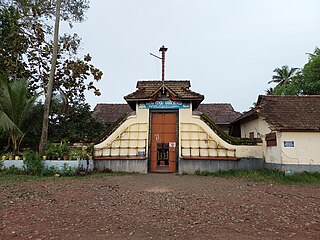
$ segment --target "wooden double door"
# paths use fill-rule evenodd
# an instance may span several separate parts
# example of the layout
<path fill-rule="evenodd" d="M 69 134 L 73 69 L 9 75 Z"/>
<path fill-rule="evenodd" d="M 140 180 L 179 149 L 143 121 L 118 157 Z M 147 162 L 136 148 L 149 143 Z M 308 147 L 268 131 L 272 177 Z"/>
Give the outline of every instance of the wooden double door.
<path fill-rule="evenodd" d="M 177 112 L 165 112 L 163 113 L 151 113 L 151 142 L 149 166 L 149 172 L 177 172 L 177 151 L 176 153 L 177 145 Z"/>

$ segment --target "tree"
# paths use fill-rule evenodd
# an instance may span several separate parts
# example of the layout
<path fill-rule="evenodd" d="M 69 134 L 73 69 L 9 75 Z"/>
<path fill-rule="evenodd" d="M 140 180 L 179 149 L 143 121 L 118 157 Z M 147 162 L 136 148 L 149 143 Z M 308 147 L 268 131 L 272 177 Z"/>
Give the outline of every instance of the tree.
<path fill-rule="evenodd" d="M 308 57 L 309 57 L 309 61 L 313 59 L 315 57 L 319 55 L 320 55 L 320 50 L 316 45 L 314 52 L 315 53 L 307 53 Z"/>
<path fill-rule="evenodd" d="M 5 76 L 9 79 L 12 79 L 24 77 L 29 77 L 30 74 L 22 57 L 27 54 L 29 43 L 29 37 L 25 33 L 23 27 L 23 23 L 20 22 L 21 18 L 19 13 L 16 9 L 12 7 L 2 8 L 0 12 L 0 74 Z"/>
<path fill-rule="evenodd" d="M 273 72 L 276 73 L 272 76 L 272 80 L 268 82 L 268 84 L 273 83 L 277 83 L 277 86 L 282 86 L 290 83 L 290 82 L 294 76 L 298 73 L 299 69 L 300 68 L 290 68 L 286 65 L 285 65 L 280 68 L 276 68 Z"/>
<path fill-rule="evenodd" d="M 310 58 L 308 62 L 304 66 L 302 70 L 303 78 L 303 84 L 302 88 L 303 94 L 308 95 L 319 95 L 320 93 L 320 55 L 315 53 L 314 57 Z"/>
<path fill-rule="evenodd" d="M 44 150 L 46 144 L 47 134 L 46 130 L 47 126 L 46 120 L 49 112 L 51 95 L 52 92 L 63 91 L 70 101 L 85 101 L 84 90 L 93 90 L 96 95 L 100 95 L 100 91 L 94 85 L 94 81 L 90 81 L 89 76 L 91 75 L 95 81 L 99 81 L 102 76 L 102 72 L 90 63 L 92 57 L 88 54 L 81 58 L 77 57 L 77 53 L 81 40 L 76 34 L 72 35 L 66 34 L 58 38 L 57 33 L 52 40 L 52 19 L 60 20 L 67 21 L 71 27 L 73 21 L 81 22 L 84 18 L 86 10 L 89 8 L 89 1 L 85 0 L 61 0 L 49 1 L 27 0 L 3 0 L 0 4 L 0 27 L 6 30 L 6 34 L 0 35 L 0 43 L 5 42 L 0 48 L 0 73 L 4 74 L 11 80 L 24 76 L 30 80 L 29 90 L 32 92 L 43 91 L 46 97 L 45 108 L 45 114 L 43 126 L 43 132 L 40 143 L 40 152 Z M 58 12 L 55 6 L 60 6 L 61 3 L 61 7 Z M 55 16 L 59 13 L 59 17 Z"/>
<path fill-rule="evenodd" d="M 28 132 L 36 132 L 41 128 L 37 119 L 42 119 L 36 116 L 36 101 L 40 94 L 34 94 L 33 96 L 29 96 L 28 91 L 28 84 L 27 80 L 23 79 L 19 79 L 9 82 L 7 78 L 1 76 L 0 79 L 0 129 L 2 133 L 8 135 L 13 145 L 13 149 L 15 154 L 19 153 L 19 148 L 22 141 L 25 136 Z"/>
<path fill-rule="evenodd" d="M 54 32 L 54 37 L 53 52 L 51 64 L 51 68 L 47 91 L 45 99 L 44 110 L 43 122 L 42 127 L 42 132 L 39 147 L 39 151 L 42 155 L 45 151 L 48 137 L 48 126 L 49 116 L 50 106 L 52 95 L 54 80 L 54 76 L 56 68 L 57 57 L 58 49 L 59 23 L 60 25 L 60 14 L 61 0 L 57 0 L 56 5 L 56 18 Z"/>
<path fill-rule="evenodd" d="M 273 95 L 304 95 L 303 90 L 304 80 L 303 76 L 301 72 L 300 72 L 290 79 L 290 83 L 285 84 L 280 86 L 278 85 L 274 88 L 273 93 Z"/>
<path fill-rule="evenodd" d="M 287 66 L 283 66 L 274 70 L 276 74 L 271 78 L 274 79 L 268 83 L 274 82 L 278 83 L 273 90 L 273 95 L 320 95 L 320 48 L 316 47 L 313 54 L 308 53 L 308 61 L 301 70 L 297 68 L 291 68 L 291 69 Z"/>
<path fill-rule="evenodd" d="M 90 105 L 85 103 L 80 102 L 74 103 L 70 106 L 67 112 L 65 111 L 63 102 L 62 102 L 61 98 L 54 98 L 52 106 L 52 111 L 50 115 L 49 130 L 50 139 L 55 142 L 65 140 L 72 142 L 92 142 L 104 132 L 106 128 L 105 123 L 101 120 L 94 118 L 91 113 L 90 109 Z"/>
<path fill-rule="evenodd" d="M 274 88 L 271 87 L 265 90 L 266 95 L 274 95 Z"/>
<path fill-rule="evenodd" d="M 0 5 L 0 74 L 7 76 L 10 80 L 23 77 L 28 79 L 30 83 L 30 90 L 47 92 L 48 82 L 50 73 L 53 48 L 51 20 L 54 18 L 56 1 L 13 0 L 2 0 Z M 102 72 L 91 64 L 91 56 L 88 54 L 80 58 L 77 55 L 81 40 L 77 34 L 71 35 L 65 34 L 59 38 L 56 72 L 54 79 L 53 91 L 58 91 L 63 90 L 70 101 L 75 100 L 84 100 L 84 90 L 93 90 L 96 95 L 100 95 L 99 89 L 94 86 L 94 81 L 100 81 L 102 76 Z M 72 25 L 72 21 L 83 21 L 85 11 L 89 8 L 88 1 L 84 0 L 63 0 L 61 6 L 61 19 Z M 89 80 L 92 75 L 93 81 Z"/>

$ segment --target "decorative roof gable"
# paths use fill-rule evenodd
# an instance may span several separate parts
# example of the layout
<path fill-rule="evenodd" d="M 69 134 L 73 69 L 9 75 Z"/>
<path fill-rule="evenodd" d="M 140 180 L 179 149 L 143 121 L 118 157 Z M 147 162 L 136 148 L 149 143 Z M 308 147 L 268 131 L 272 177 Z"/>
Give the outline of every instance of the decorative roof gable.
<path fill-rule="evenodd" d="M 193 105 L 193 109 L 196 109 L 204 98 L 204 96 L 198 93 L 194 92 L 190 90 L 190 81 L 177 81 L 169 80 L 164 82 L 164 86 L 162 81 L 138 81 L 136 86 L 138 89 L 134 92 L 124 97 L 124 98 L 128 103 L 133 110 L 135 110 L 136 102 L 147 101 L 152 101 L 156 100 L 159 96 L 158 94 L 164 89 L 169 93 L 168 97 L 172 100 L 185 101 L 192 101 Z"/>

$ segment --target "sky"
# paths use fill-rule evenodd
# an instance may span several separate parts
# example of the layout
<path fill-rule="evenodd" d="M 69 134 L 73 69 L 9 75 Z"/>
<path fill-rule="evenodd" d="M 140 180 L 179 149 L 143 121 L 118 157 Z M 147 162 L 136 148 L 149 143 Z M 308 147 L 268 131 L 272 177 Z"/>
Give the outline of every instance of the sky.
<path fill-rule="evenodd" d="M 166 80 L 191 80 L 191 89 L 205 96 L 204 103 L 231 103 L 235 110 L 242 112 L 248 110 L 257 99 L 259 94 L 264 94 L 266 89 L 275 85 L 267 83 L 271 80 L 275 68 L 285 65 L 292 67 L 302 67 L 308 60 L 306 53 L 313 52 L 316 46 L 320 46 L 320 0 L 219 0 L 119 0 L 113 1 L 91 0 L 90 7 L 86 21 L 75 25 L 69 32 L 77 32 L 82 38 L 80 55 L 88 53 L 93 57 L 92 63 L 104 72 L 103 77 L 97 85 L 103 95 L 97 97 L 92 93 L 86 93 L 87 100 L 92 108 L 98 103 L 125 103 L 124 96 L 136 90 L 136 81 L 141 80 L 161 80 L 161 61 L 148 53 L 159 55 L 159 48 L 164 44 L 168 49 L 166 56 Z"/>

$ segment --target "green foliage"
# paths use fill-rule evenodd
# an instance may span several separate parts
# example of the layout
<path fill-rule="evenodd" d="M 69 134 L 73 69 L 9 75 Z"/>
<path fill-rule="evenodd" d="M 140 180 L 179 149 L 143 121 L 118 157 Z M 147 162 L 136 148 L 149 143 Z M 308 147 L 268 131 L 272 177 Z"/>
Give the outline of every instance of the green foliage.
<path fill-rule="evenodd" d="M 220 129 L 220 127 L 215 124 L 210 117 L 204 114 L 201 114 L 200 116 L 203 121 L 220 137 L 225 141 L 231 144 L 236 145 L 255 145 L 257 144 L 256 140 L 244 138 L 241 138 L 233 137 L 227 134 Z"/>
<path fill-rule="evenodd" d="M 40 154 L 32 150 L 30 150 L 25 154 L 25 158 L 24 163 L 26 168 L 26 172 L 29 174 L 34 175 L 41 176 L 44 169 L 43 161 L 42 160 Z"/>
<path fill-rule="evenodd" d="M 35 18 L 43 17 L 45 20 L 49 20 L 53 18 L 55 14 L 55 10 L 54 6 L 56 1 L 45 1 L 23 0 L 1 0 L 1 6 L 6 8 L 11 7 L 16 9 L 30 21 Z M 79 22 L 83 21 L 85 16 L 85 12 L 89 9 L 89 0 L 63 0 L 61 7 L 61 16 L 62 20 L 70 22 L 73 21 Z"/>
<path fill-rule="evenodd" d="M 277 86 L 282 86 L 290 83 L 290 82 L 295 75 L 299 72 L 299 68 L 290 68 L 286 65 L 285 65 L 280 68 L 276 68 L 273 72 L 276 73 L 272 76 L 272 80 L 268 82 L 271 83 L 277 83 Z"/>
<path fill-rule="evenodd" d="M 54 175 L 59 173 L 59 170 L 53 166 L 52 166 L 48 168 L 44 168 L 41 173 L 41 176 L 47 176 L 45 177 L 50 176 L 54 176 Z"/>
<path fill-rule="evenodd" d="M 274 82 L 278 84 L 273 91 L 273 95 L 320 95 L 320 50 L 317 46 L 313 54 L 309 54 L 309 60 L 300 71 L 296 68 L 291 68 L 291 69 L 287 66 L 283 66 L 282 68 L 278 68 L 274 70 L 277 74 L 273 76 L 273 80 L 268 83 Z"/>
<path fill-rule="evenodd" d="M 93 156 L 94 154 L 94 144 L 93 143 L 89 144 L 89 145 L 87 149 L 87 153 L 89 156 Z"/>
<path fill-rule="evenodd" d="M 57 144 L 49 143 L 48 143 L 46 147 L 45 155 L 47 156 L 47 159 L 58 159 L 61 155 L 59 147 Z"/>
<path fill-rule="evenodd" d="M 22 56 L 27 53 L 28 46 L 29 42 L 29 38 L 26 34 L 23 28 L 23 24 L 20 20 L 22 15 L 13 7 L 8 7 L 6 8 L 2 8 L 0 12 L 0 41 L 1 45 L 0 52 L 0 73 L 11 78 L 20 78 L 30 76 L 30 72 L 26 68 Z"/>
<path fill-rule="evenodd" d="M 40 176 L 32 175 L 26 175 L 25 171 L 17 170 L 21 173 L 17 174 L 13 174 L 8 172 L 8 170 L 2 171 L 0 171 L 0 186 L 7 186 L 11 184 L 15 184 L 20 182 L 33 181 L 59 181 L 59 177 L 53 176 L 58 173 L 53 170 L 50 174 Z M 83 172 L 76 171 L 76 175 L 72 176 L 65 176 L 68 178 L 75 179 L 73 178 L 85 180 L 95 178 L 103 178 L 107 176 L 119 176 L 127 174 L 128 173 L 118 172 L 103 173 L 101 172 L 95 172 L 83 174 Z M 63 178 L 62 181 L 65 181 L 65 178 Z"/>
<path fill-rule="evenodd" d="M 271 87 L 265 90 L 266 95 L 274 95 L 274 88 Z M 253 105 L 256 106 L 256 103 Z"/>
<path fill-rule="evenodd" d="M 238 170 L 220 171 L 214 172 L 204 171 L 200 171 L 199 169 L 195 171 L 195 175 L 202 176 L 227 177 L 226 178 L 236 177 L 248 179 L 248 180 L 258 182 L 273 182 L 283 184 L 320 184 L 320 172 L 314 173 L 305 172 L 301 173 L 297 173 L 290 175 L 286 176 L 283 171 L 263 169 L 259 170 Z"/>
<path fill-rule="evenodd" d="M 75 176 L 76 172 L 77 171 L 66 163 L 64 163 L 62 168 L 60 172 L 62 176 Z"/>
<path fill-rule="evenodd" d="M 72 149 L 69 153 L 69 160 L 78 160 L 76 159 L 81 157 L 81 151 L 76 149 Z"/>
<path fill-rule="evenodd" d="M 311 60 L 315 57 L 319 55 L 320 55 L 320 47 L 319 49 L 316 45 L 314 52 L 315 53 L 307 53 L 307 54 L 309 58 L 309 60 Z"/>
<path fill-rule="evenodd" d="M 3 160 L 0 159 L 0 171 L 3 169 L 4 165 Z"/>
<path fill-rule="evenodd" d="M 59 146 L 59 151 L 61 154 L 61 156 L 68 156 L 68 154 L 70 150 L 70 145 L 65 141 L 63 141 Z"/>
<path fill-rule="evenodd" d="M 75 103 L 69 107 L 68 113 L 65 112 L 62 105 L 56 106 L 51 113 L 49 129 L 49 134 L 53 141 L 60 141 L 63 139 L 72 142 L 93 142 L 105 129 L 105 125 L 103 121 L 99 119 L 94 118 L 91 113 L 89 104 L 79 103 Z"/>
<path fill-rule="evenodd" d="M 278 85 L 274 88 L 273 95 L 302 95 L 303 93 L 303 83 L 304 85 L 303 79 L 303 75 L 300 73 L 291 78 L 291 80 L 288 84 L 282 85 Z"/>
<path fill-rule="evenodd" d="M 20 175 L 24 174 L 23 170 L 20 169 L 13 165 L 11 166 L 7 169 L 6 168 L 6 172 L 7 174 Z"/>
<path fill-rule="evenodd" d="M 39 179 L 39 177 L 38 176 L 30 175 L 26 175 L 24 171 L 17 169 L 19 168 L 13 167 L 17 172 L 15 173 L 10 172 L 9 169 L 6 169 L 2 171 L 0 171 L 0 185 L 6 185 L 18 182 L 24 182 L 28 180 L 35 179 Z"/>
<path fill-rule="evenodd" d="M 55 13 L 55 1 L 11 0 L 1 0 L 0 17 L 0 74 L 4 75 L 10 80 L 24 77 L 30 81 L 30 86 L 29 90 L 33 91 L 46 90 L 48 82 L 51 67 L 52 51 L 53 46 L 52 37 L 53 20 Z M 75 99 L 84 100 L 84 90 L 93 90 L 96 95 L 100 95 L 99 89 L 94 86 L 94 81 L 99 81 L 102 76 L 102 72 L 91 63 L 91 56 L 88 54 L 80 58 L 77 55 L 78 50 L 81 43 L 81 38 L 76 34 L 64 34 L 59 40 L 58 59 L 54 87 L 54 91 L 64 91 L 66 95 L 71 101 Z M 84 21 L 85 13 L 89 7 L 89 1 L 83 0 L 62 0 L 61 19 L 68 22 L 71 26 L 72 21 Z M 92 80 L 88 79 L 91 75 Z"/>
<path fill-rule="evenodd" d="M 320 55 L 317 55 L 310 59 L 308 63 L 304 65 L 303 70 L 302 69 L 304 83 L 303 88 L 303 93 L 306 95 L 319 95 L 320 93 Z"/>
<path fill-rule="evenodd" d="M 6 77 L 0 76 L 0 132 L 9 136 L 13 145 L 14 153 L 17 154 L 19 150 L 19 147 L 25 135 L 29 132 L 35 132 L 39 131 L 41 118 L 37 115 L 36 101 L 40 94 L 35 94 L 30 97 L 27 89 L 28 83 L 25 79 L 15 80 L 10 83 Z"/>

